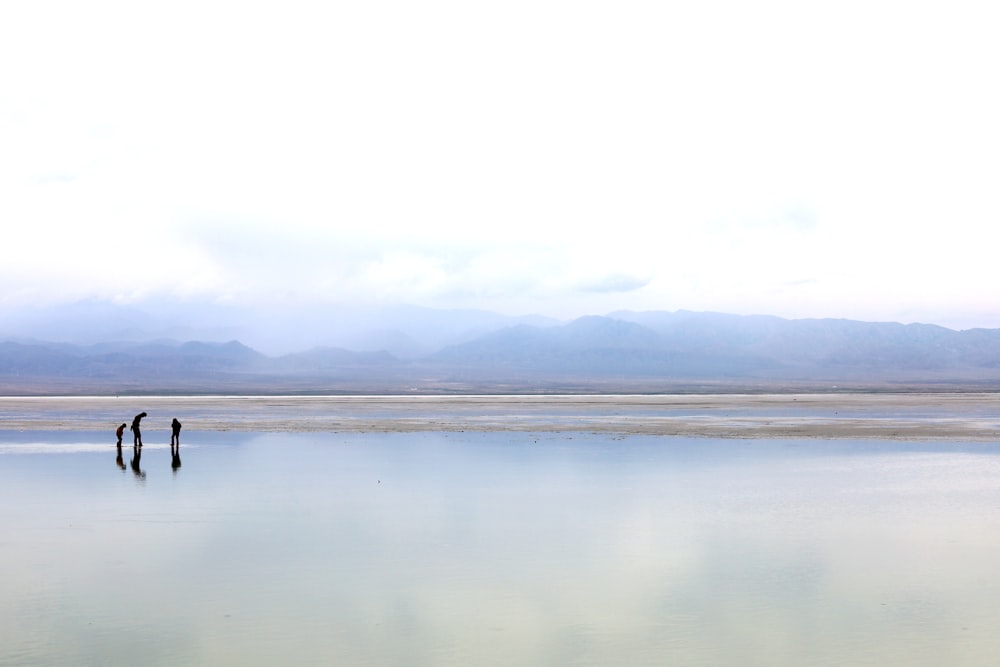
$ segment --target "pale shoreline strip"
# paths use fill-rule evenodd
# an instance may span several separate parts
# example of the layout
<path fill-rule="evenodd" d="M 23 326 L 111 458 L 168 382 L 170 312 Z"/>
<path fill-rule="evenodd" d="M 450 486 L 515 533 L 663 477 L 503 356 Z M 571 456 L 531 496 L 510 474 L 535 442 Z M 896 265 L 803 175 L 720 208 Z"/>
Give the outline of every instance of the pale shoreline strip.
<path fill-rule="evenodd" d="M 289 432 L 571 432 L 723 438 L 800 438 L 994 441 L 1000 438 L 1000 395 L 991 393 L 858 393 L 846 394 L 553 395 L 417 396 L 210 396 L 0 397 L 0 431 L 112 431 L 121 422 L 129 423 L 134 413 L 148 411 L 143 433 L 167 432 L 173 416 L 183 421 L 185 434 L 198 431 Z"/>

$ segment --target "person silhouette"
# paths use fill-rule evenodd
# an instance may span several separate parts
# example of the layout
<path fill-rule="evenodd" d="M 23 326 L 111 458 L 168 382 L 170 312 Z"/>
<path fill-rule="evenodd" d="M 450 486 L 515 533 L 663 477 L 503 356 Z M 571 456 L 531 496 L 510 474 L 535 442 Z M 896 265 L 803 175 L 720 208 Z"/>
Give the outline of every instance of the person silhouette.
<path fill-rule="evenodd" d="M 173 418 L 171 426 L 172 431 L 171 440 L 171 447 L 176 443 L 179 447 L 179 436 L 182 425 L 176 418 Z"/>
<path fill-rule="evenodd" d="M 123 423 L 116 429 L 117 445 L 119 449 L 121 449 L 123 434 L 127 424 Z"/>
<path fill-rule="evenodd" d="M 132 424 L 130 428 L 134 435 L 134 447 L 142 447 L 140 424 L 141 419 L 147 416 L 147 412 L 142 412 L 134 417 Z"/>
<path fill-rule="evenodd" d="M 126 468 L 123 459 L 123 455 L 120 436 L 119 441 L 117 445 L 117 450 L 116 465 L 124 472 Z"/>

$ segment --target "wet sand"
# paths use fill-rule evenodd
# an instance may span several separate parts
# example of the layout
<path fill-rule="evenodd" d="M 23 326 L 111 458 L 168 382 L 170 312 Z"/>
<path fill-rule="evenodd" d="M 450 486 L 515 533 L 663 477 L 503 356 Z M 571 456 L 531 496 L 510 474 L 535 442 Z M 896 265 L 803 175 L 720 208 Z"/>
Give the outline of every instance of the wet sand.
<path fill-rule="evenodd" d="M 541 396 L 425 396 L 247 397 L 243 396 L 153 397 L 0 397 L 0 430 L 106 431 L 111 435 L 118 423 L 130 423 L 133 415 L 145 410 L 149 415 L 142 423 L 146 439 L 169 433 L 170 420 L 176 416 L 184 425 L 182 435 L 204 431 L 291 432 L 488 432 L 573 432 L 725 438 L 796 438 L 996 441 L 1000 436 L 1000 394 L 978 393 L 768 394 Z"/>

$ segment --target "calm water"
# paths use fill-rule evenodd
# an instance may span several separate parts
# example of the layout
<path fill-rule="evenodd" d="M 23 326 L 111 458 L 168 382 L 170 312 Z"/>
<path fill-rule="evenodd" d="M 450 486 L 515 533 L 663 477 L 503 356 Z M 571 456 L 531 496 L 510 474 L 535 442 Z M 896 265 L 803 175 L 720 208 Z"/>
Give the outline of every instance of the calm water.
<path fill-rule="evenodd" d="M 175 471 L 168 445 L 147 445 L 133 471 L 130 445 L 118 466 L 114 445 L 91 433 L 0 433 L 0 665 L 463 665 L 985 665 L 1000 659 L 1000 446 L 844 441 L 755 441 L 548 434 L 186 434 Z"/>

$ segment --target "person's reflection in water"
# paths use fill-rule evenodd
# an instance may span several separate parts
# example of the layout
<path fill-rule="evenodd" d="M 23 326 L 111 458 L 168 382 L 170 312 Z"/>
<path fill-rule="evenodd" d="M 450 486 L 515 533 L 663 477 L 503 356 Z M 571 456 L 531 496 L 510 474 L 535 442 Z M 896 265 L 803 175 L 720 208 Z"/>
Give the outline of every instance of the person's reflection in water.
<path fill-rule="evenodd" d="M 120 440 L 117 445 L 117 450 L 116 465 L 124 472 L 126 468 L 123 459 L 123 455 L 122 448 Z"/>
<path fill-rule="evenodd" d="M 133 450 L 133 456 L 130 463 L 132 471 L 137 479 L 144 480 L 147 474 L 140 468 L 141 451 L 142 453 L 141 445 L 134 445 Z"/>
<path fill-rule="evenodd" d="M 181 462 L 179 450 L 180 448 L 179 441 L 175 444 L 171 442 L 171 465 L 172 471 L 176 474 L 178 469 L 181 467 Z"/>

